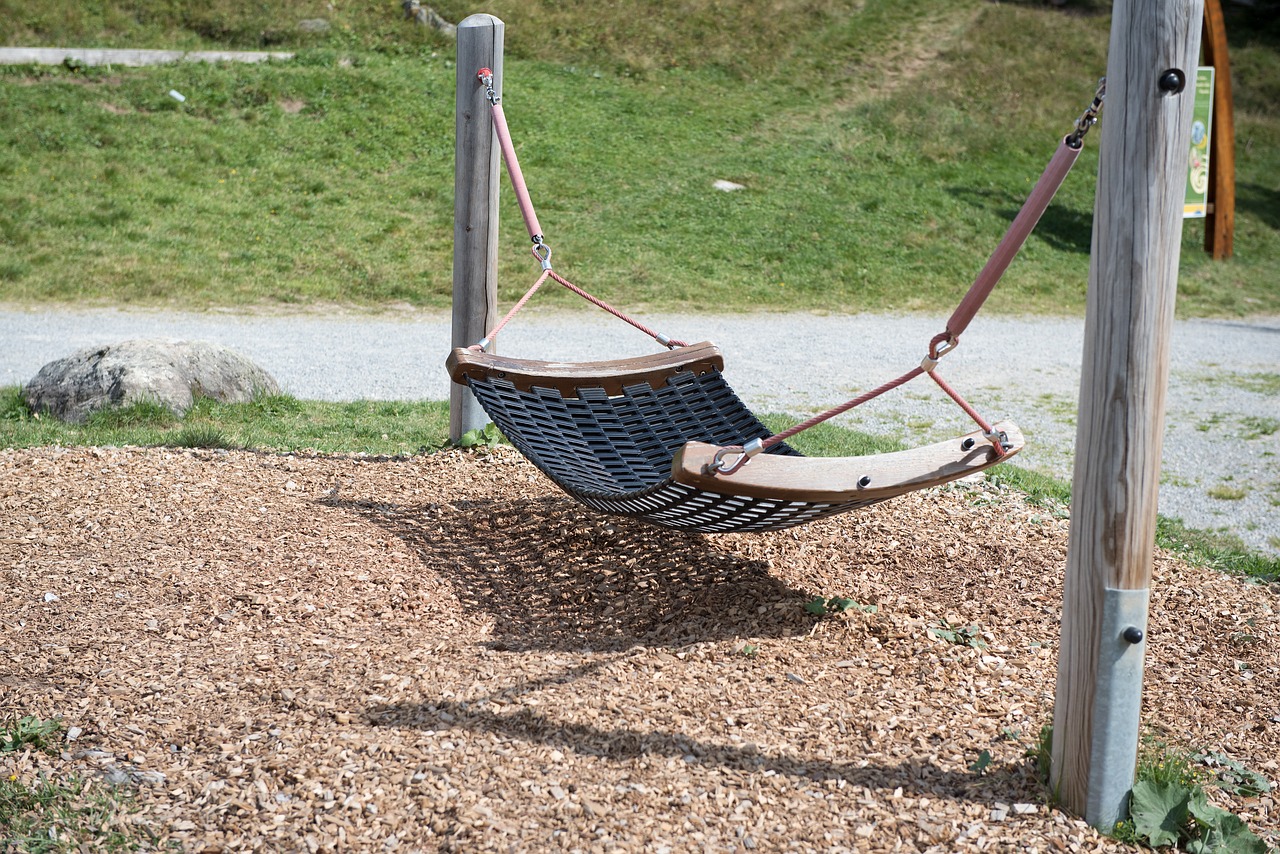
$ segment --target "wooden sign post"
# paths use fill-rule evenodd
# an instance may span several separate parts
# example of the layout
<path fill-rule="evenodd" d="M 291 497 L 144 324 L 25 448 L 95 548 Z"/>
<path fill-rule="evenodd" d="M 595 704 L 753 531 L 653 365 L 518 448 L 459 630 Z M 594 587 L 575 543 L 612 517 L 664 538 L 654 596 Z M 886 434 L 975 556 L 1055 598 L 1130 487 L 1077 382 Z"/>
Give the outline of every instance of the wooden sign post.
<path fill-rule="evenodd" d="M 494 91 L 501 93 L 504 38 L 504 23 L 493 15 L 477 14 L 464 19 L 457 27 L 457 66 L 455 164 L 455 217 L 453 275 L 452 347 L 465 347 L 480 341 L 497 321 L 496 299 L 498 232 L 498 197 L 500 182 L 500 154 L 485 88 L 476 77 L 479 68 L 492 68 Z M 456 443 L 465 432 L 485 427 L 489 420 L 470 389 L 451 383 L 450 412 L 450 440 Z"/>
<path fill-rule="evenodd" d="M 1234 123 L 1230 67 L 1227 39 L 1220 0 L 1204 0 L 1204 20 L 1202 34 L 1205 64 L 1215 68 L 1212 131 L 1210 139 L 1208 210 L 1205 219 L 1205 249 L 1215 261 L 1230 258 L 1233 252 L 1235 202 Z"/>
<path fill-rule="evenodd" d="M 1064 806 L 1108 832 L 1124 816 L 1135 773 L 1148 596 L 1152 568 L 1170 344 L 1179 260 L 1183 206 L 1203 0 L 1116 0 L 1113 7 L 1087 307 L 1072 502 L 1052 746 L 1051 784 Z"/>

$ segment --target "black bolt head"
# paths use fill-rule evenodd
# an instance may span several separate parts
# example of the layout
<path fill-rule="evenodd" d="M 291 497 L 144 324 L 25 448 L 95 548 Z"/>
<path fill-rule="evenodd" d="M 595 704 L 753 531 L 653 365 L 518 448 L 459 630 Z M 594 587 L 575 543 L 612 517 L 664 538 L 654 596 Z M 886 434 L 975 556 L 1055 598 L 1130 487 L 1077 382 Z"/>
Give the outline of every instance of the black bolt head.
<path fill-rule="evenodd" d="M 1185 84 L 1185 75 L 1180 69 L 1168 69 L 1162 73 L 1159 79 L 1158 85 L 1162 92 L 1170 94 L 1177 94 L 1184 90 Z"/>
<path fill-rule="evenodd" d="M 1143 630 L 1135 626 L 1130 626 L 1123 631 L 1122 636 L 1125 641 L 1131 644 L 1139 644 L 1144 638 L 1144 634 Z"/>

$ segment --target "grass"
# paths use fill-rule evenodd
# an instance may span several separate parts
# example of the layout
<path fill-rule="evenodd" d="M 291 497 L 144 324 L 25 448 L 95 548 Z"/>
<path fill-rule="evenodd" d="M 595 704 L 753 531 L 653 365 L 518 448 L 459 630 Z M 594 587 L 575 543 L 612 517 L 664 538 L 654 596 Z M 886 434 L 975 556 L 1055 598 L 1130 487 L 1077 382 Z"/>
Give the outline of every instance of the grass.
<path fill-rule="evenodd" d="M 767 15 L 724 15 L 716 1 L 594 4 L 499 1 L 491 9 L 508 23 L 504 101 L 539 214 L 561 271 L 619 305 L 689 311 L 734 309 L 949 310 L 986 258 L 1105 67 L 1107 15 L 1074 15 L 1039 4 L 941 0 L 778 0 Z M 249 3 L 215 0 L 196 9 L 146 0 L 117 4 L 0 2 L 0 37 L 8 44 L 272 48 L 296 50 L 294 61 L 256 65 L 184 65 L 144 69 L 4 68 L 0 82 L 0 301 L 198 307 L 337 303 L 374 308 L 448 305 L 451 287 L 453 90 L 452 43 L 401 20 L 397 4 Z M 1238 145 L 1237 257 L 1225 263 L 1206 260 L 1197 222 L 1185 225 L 1179 313 L 1222 316 L 1280 312 L 1271 272 L 1280 265 L 1280 208 L 1272 178 L 1280 169 L 1280 120 L 1271 109 L 1280 80 L 1275 33 L 1265 1 L 1253 9 L 1230 6 Z M 1098 147 L 1091 144 L 992 303 L 993 311 L 1082 312 Z M 508 302 L 535 274 L 506 188 L 499 298 Z M 300 34 L 297 19 L 328 18 L 329 33 Z M 710 188 L 721 177 L 747 186 L 734 194 Z M 456 20 L 467 7 L 444 2 L 435 7 Z M 539 297 L 550 305 L 567 304 L 568 294 Z"/>
<path fill-rule="evenodd" d="M 202 398 L 182 420 L 164 408 L 143 402 L 120 410 L 97 412 L 81 425 L 72 425 L 31 413 L 24 404 L 19 387 L 0 388 L 0 447 L 121 445 L 258 449 L 280 452 L 315 451 L 326 453 L 359 452 L 384 456 L 407 455 L 443 447 L 448 437 L 448 404 L 444 402 L 394 402 L 376 401 L 332 402 L 300 401 L 286 395 L 265 396 L 244 404 L 222 404 Z"/>
<path fill-rule="evenodd" d="M 0 779 L 0 850 L 29 852 L 67 852 L 85 850 L 138 850 L 143 844 L 146 830 L 129 822 L 127 817 L 134 812 L 132 791 L 124 788 L 100 784 L 75 776 L 52 779 L 42 774 L 30 782 L 20 780 L 16 773 Z M 43 720 L 34 716 L 25 716 L 0 727 L 0 754 L 29 751 L 58 754 L 65 742 L 64 727 L 59 719 Z"/>

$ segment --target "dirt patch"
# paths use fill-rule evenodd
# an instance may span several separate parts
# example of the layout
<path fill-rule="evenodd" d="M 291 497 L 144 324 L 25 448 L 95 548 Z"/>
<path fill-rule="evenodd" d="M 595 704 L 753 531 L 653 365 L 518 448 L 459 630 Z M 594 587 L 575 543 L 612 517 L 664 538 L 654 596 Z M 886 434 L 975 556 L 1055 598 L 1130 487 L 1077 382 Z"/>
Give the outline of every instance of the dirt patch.
<path fill-rule="evenodd" d="M 1107 850 L 1121 847 L 1047 805 L 1027 752 L 1052 714 L 1066 521 L 984 483 L 908 496 L 853 515 L 770 535 L 681 535 L 583 511 L 511 451 L 475 456 L 455 451 L 405 460 L 127 448 L 0 451 L 0 711 L 62 718 L 82 731 L 62 758 L 5 755 L 0 771 L 33 781 L 38 772 L 121 778 L 137 788 L 138 822 L 186 849 L 439 850 Z M 1216 750 L 1276 778 L 1280 645 L 1274 591 L 1157 556 L 1143 725 L 1183 745 Z M 1279 822 L 1273 798 L 1242 800 L 1212 788 L 1212 798 L 1266 834 Z M 844 596 L 870 608 L 818 619 L 802 607 L 813 596 Z M 986 648 L 946 642 L 928 631 L 942 622 L 980 627 Z M 993 761 L 982 775 L 969 768 L 984 749 Z"/>

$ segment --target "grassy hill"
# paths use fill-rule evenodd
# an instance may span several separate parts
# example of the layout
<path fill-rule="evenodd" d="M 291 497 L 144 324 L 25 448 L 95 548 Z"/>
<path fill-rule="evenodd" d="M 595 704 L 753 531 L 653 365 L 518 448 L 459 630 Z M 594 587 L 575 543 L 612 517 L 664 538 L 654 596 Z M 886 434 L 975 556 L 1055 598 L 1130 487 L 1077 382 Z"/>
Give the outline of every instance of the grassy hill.
<path fill-rule="evenodd" d="M 716 0 L 611 4 L 498 0 L 487 8 L 508 23 L 505 107 L 558 269 L 618 304 L 692 310 L 751 308 L 949 310 L 980 266 L 1104 70 L 1109 21 L 1105 4 L 988 3 L 983 0 L 778 0 L 749 8 Z M 66 301 L 191 307 L 260 304 L 447 305 L 452 277 L 453 42 L 406 19 L 398 2 L 93 2 L 0 0 L 0 40 L 9 45 L 292 50 L 297 59 L 263 65 L 184 65 L 148 68 L 0 68 L 0 302 Z M 1228 6 L 1236 103 L 1238 194 L 1236 258 L 1225 263 L 1206 260 L 1199 222 L 1185 226 L 1179 310 L 1184 315 L 1280 314 L 1280 184 L 1280 35 L 1274 1 Z M 1083 306 L 1097 150 L 1095 138 L 992 303 L 996 311 L 1077 312 Z M 522 290 L 534 272 L 514 205 L 503 210 L 502 299 Z M 454 22 L 474 9 L 447 1 L 434 8 Z M 746 185 L 736 194 L 713 190 L 717 178 Z M 298 23 L 323 18 L 327 32 L 302 32 Z M 543 303 L 567 304 L 568 295 L 548 294 Z"/>

